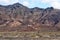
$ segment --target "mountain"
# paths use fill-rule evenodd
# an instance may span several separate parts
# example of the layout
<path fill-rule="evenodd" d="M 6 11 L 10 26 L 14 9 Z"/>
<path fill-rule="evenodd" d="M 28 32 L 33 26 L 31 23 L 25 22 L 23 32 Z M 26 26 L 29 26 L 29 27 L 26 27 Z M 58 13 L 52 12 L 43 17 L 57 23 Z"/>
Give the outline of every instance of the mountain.
<path fill-rule="evenodd" d="M 60 9 L 56 9 L 52 7 L 49 7 L 45 9 L 43 8 L 33 7 L 35 8 L 29 8 L 19 3 L 16 3 L 12 5 L 8 5 L 6 6 L 0 5 L 0 31 L 60 31 Z"/>

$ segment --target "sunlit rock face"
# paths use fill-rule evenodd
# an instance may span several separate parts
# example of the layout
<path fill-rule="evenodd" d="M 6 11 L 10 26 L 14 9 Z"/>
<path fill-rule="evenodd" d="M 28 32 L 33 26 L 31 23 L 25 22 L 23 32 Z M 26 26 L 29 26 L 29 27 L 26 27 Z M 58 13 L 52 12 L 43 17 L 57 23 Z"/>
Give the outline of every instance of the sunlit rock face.
<path fill-rule="evenodd" d="M 10 25 L 8 26 L 13 27 L 17 27 L 21 25 L 21 23 L 17 21 L 14 21 L 8 24 Z"/>
<path fill-rule="evenodd" d="M 1 30 L 6 31 L 6 30 L 9 31 L 13 31 L 11 30 L 17 31 L 15 30 L 20 31 L 58 31 L 59 30 L 60 32 L 60 9 L 54 9 L 53 7 L 49 7 L 45 9 L 36 7 L 34 8 L 29 8 L 19 3 L 16 3 L 12 5 L 8 5 L 6 6 L 0 5 L 0 31 L 3 31 Z"/>

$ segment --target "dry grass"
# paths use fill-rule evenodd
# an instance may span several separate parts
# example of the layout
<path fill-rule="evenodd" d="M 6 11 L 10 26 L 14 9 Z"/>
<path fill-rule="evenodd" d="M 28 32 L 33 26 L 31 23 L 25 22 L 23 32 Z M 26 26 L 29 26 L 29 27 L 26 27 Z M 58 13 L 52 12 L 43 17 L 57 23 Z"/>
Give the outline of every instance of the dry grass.
<path fill-rule="evenodd" d="M 29 39 L 33 40 L 31 39 L 36 40 L 34 39 L 38 40 L 41 39 L 42 40 L 46 40 L 44 39 L 48 40 L 52 40 L 56 39 L 59 40 L 60 38 L 60 32 L 39 32 L 41 33 L 35 32 L 0 32 L 0 37 L 4 39 L 4 38 L 9 39 L 13 39 L 11 38 L 16 39 L 17 39 L 17 40 L 21 38 L 25 40 L 26 39 L 28 39 L 31 40 Z"/>
<path fill-rule="evenodd" d="M 32 37 L 37 36 L 50 35 L 48 36 L 53 35 L 60 35 L 60 32 L 39 32 L 41 33 L 35 32 L 0 32 L 0 36 L 9 36 L 7 35 L 12 36 L 18 36 L 16 35 L 21 36 L 27 36 L 28 35 Z"/>

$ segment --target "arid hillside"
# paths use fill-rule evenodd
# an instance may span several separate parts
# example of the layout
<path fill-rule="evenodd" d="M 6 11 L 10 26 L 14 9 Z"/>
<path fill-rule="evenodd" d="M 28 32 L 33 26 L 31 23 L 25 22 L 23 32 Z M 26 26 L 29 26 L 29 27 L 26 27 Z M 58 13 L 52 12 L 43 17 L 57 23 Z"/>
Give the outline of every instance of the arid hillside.
<path fill-rule="evenodd" d="M 8 5 L 6 6 L 0 5 L 0 31 L 60 31 L 60 9 L 54 9 L 53 7 L 49 7 L 45 9 L 36 7 L 34 8 L 29 8 L 25 6 L 23 6 L 23 5 L 19 3 L 16 3 L 12 5 Z"/>

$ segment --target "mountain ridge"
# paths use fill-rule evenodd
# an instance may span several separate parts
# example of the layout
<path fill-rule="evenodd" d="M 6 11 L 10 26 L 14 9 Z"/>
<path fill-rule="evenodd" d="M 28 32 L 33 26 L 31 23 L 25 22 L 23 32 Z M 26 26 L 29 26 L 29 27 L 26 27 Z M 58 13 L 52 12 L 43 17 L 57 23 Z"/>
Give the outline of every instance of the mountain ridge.
<path fill-rule="evenodd" d="M 32 8 L 29 8 L 19 3 L 16 3 L 12 5 L 4 6 L 0 5 L 0 31 L 60 31 L 60 10 L 58 9 L 54 9 L 53 7 L 49 7 L 45 9 L 43 8 L 36 7 Z"/>

